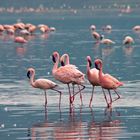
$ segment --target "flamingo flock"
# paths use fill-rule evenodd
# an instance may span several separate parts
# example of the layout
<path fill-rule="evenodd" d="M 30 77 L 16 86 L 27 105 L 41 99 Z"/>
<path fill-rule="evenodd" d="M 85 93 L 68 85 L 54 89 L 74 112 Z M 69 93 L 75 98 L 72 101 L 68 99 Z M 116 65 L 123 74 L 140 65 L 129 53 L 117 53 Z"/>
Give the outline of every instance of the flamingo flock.
<path fill-rule="evenodd" d="M 82 93 L 85 88 L 86 88 L 85 84 L 87 80 L 92 87 L 91 96 L 89 102 L 89 107 L 92 107 L 92 103 L 94 102 L 94 95 L 95 91 L 94 90 L 96 86 L 101 87 L 101 91 L 105 100 L 107 107 L 111 107 L 114 102 L 121 98 L 121 97 L 117 91 L 119 87 L 124 85 L 124 83 L 120 81 L 115 77 L 110 74 L 106 73 L 104 73 L 103 69 L 104 61 L 98 58 L 94 60 L 91 59 L 91 56 L 88 55 L 86 58 L 86 71 L 85 73 L 81 72 L 77 66 L 73 64 L 70 63 L 70 59 L 69 54 L 65 53 L 61 55 L 56 51 L 55 50 L 52 54 L 52 63 L 53 61 L 52 75 L 56 81 L 58 81 L 62 84 L 66 84 L 68 88 L 69 104 L 73 105 L 75 98 L 76 94 L 80 94 L 80 96 L 81 106 L 83 103 Z M 62 92 L 55 88 L 60 86 L 59 85 L 47 79 L 39 79 L 35 80 L 35 71 L 32 67 L 27 70 L 27 75 L 30 80 L 30 83 L 32 87 L 41 89 L 45 91 L 45 104 L 47 104 L 47 99 L 46 90 L 50 89 L 56 91 L 60 93 L 59 102 L 59 106 L 60 108 L 61 100 L 61 94 Z M 100 44 L 111 45 L 115 44 L 116 42 L 108 38 L 105 38 L 103 34 L 101 34 L 96 31 L 96 26 L 91 24 L 90 29 L 92 36 L 96 41 L 96 42 Z M 13 26 L 20 30 L 20 34 L 21 32 L 25 35 L 33 33 L 33 31 L 37 28 L 33 25 L 31 29 L 29 24 L 25 25 L 20 24 L 16 24 Z M 134 39 L 130 36 L 126 35 L 122 41 L 122 44 L 127 46 L 128 45 L 135 43 Z M 55 28 L 49 28 L 47 25 L 41 24 L 38 27 L 42 33 L 50 32 L 51 31 L 55 31 Z M 102 27 L 102 30 L 106 32 L 110 32 L 113 30 L 112 29 L 111 25 L 107 25 Z M 15 41 L 16 42 L 26 43 L 26 39 L 25 41 L 24 38 L 16 36 Z M 136 31 L 140 31 L 140 27 L 139 25 L 132 27 L 132 30 Z M 7 29 L 5 27 L 0 25 L 0 31 L 3 32 Z M 112 96 L 113 92 L 116 96 L 115 100 Z M 75 86 L 77 86 L 77 91 L 75 87 Z M 107 90 L 107 92 L 104 91 Z"/>
<path fill-rule="evenodd" d="M 54 27 L 49 27 L 48 25 L 44 24 L 35 25 L 31 23 L 30 23 L 16 22 L 18 23 L 10 24 L 0 24 L 0 35 L 5 35 L 14 36 L 13 39 L 14 42 L 17 43 L 23 44 L 28 42 L 28 38 L 33 35 L 39 32 L 42 34 L 47 34 L 51 32 L 53 32 L 57 29 Z"/>
<path fill-rule="evenodd" d="M 92 94 L 89 103 L 89 107 L 92 107 L 92 104 L 91 106 L 93 100 L 94 88 L 96 86 L 100 86 L 102 89 L 103 94 L 107 105 L 107 107 L 111 107 L 113 102 L 119 99 L 121 97 L 120 96 L 117 91 L 116 91 L 118 87 L 123 86 L 123 83 L 118 80 L 118 79 L 114 77 L 109 74 L 104 74 L 102 70 L 103 66 L 103 63 L 101 59 L 95 59 L 94 64 L 95 64 L 95 68 L 91 68 L 92 66 L 92 61 L 90 56 L 87 56 L 87 67 L 86 74 L 85 74 L 78 69 L 79 68 L 72 64 L 70 64 L 69 55 L 67 54 L 63 54 L 60 58 L 60 54 L 56 51 L 52 53 L 52 61 L 54 64 L 53 63 L 52 73 L 53 77 L 60 82 L 67 85 L 68 86 L 69 100 L 70 105 L 72 105 L 77 94 L 81 94 L 80 95 L 81 104 L 83 104 L 81 90 L 82 92 L 85 88 L 85 85 L 84 85 L 86 77 L 85 79 L 85 75 L 92 86 L 93 87 L 92 92 Z M 60 108 L 61 100 L 61 91 L 55 88 L 59 85 L 50 80 L 46 79 L 39 79 L 35 80 L 35 70 L 32 68 L 28 68 L 27 72 L 27 76 L 30 80 L 30 83 L 32 87 L 37 88 L 44 90 L 45 94 L 45 106 L 47 103 L 47 97 L 46 90 L 50 89 L 56 91 L 60 94 L 59 101 L 59 106 Z M 117 98 L 113 100 L 111 95 L 111 91 L 109 90 L 113 90 L 116 93 L 117 97 Z M 110 99 L 109 102 L 105 91 L 103 90 L 107 88 Z M 78 87 L 78 91 L 75 91 L 74 89 L 74 85 L 77 85 Z M 70 85 L 72 85 L 73 91 L 74 92 L 71 92 Z M 58 65 L 61 64 L 60 66 Z"/>

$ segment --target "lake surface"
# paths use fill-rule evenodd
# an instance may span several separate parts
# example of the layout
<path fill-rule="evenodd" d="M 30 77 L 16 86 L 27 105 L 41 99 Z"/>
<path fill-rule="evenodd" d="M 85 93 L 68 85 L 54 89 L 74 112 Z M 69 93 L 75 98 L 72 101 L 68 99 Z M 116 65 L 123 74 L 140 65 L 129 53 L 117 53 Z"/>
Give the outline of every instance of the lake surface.
<path fill-rule="evenodd" d="M 12 1 L 1 2 L 1 7 L 7 7 L 1 11 L 0 14 L 1 19 L 0 24 L 13 24 L 19 21 L 26 23 L 31 23 L 36 25 L 41 24 L 46 24 L 55 27 L 57 31 L 42 35 L 38 29 L 33 35 L 28 38 L 29 42 L 23 45 L 14 42 L 14 35 L 8 35 L 4 33 L 0 35 L 0 140 L 47 140 L 75 140 L 79 139 L 84 140 L 140 140 L 140 127 L 139 123 L 140 119 L 140 75 L 139 71 L 140 65 L 140 34 L 131 30 L 135 25 L 139 25 L 140 14 L 139 5 L 140 7 L 139 1 L 131 2 L 126 0 L 123 4 L 121 1 L 114 3 L 113 1 L 109 0 L 103 3 L 88 1 L 66 2 L 58 3 L 54 1 L 47 2 L 43 1 L 37 1 L 37 3 L 31 3 L 27 6 L 26 2 L 19 3 L 15 0 L 12 5 L 7 5 Z M 112 108 L 106 108 L 106 104 L 100 87 L 96 87 L 91 109 L 88 106 L 92 91 L 92 87 L 87 80 L 85 84 L 86 88 L 82 91 L 83 101 L 83 105 L 81 105 L 79 95 L 76 96 L 73 107 L 69 107 L 69 98 L 67 86 L 55 80 L 51 73 L 53 65 L 51 57 L 54 51 L 58 51 L 60 55 L 67 53 L 69 54 L 71 63 L 76 65 L 83 73 L 86 73 L 86 56 L 91 56 L 93 62 L 97 58 L 101 58 L 103 61 L 103 69 L 105 73 L 109 73 L 117 78 L 125 84 L 117 90 L 121 97 L 122 98 L 113 103 Z M 48 97 L 48 104 L 46 110 L 44 106 L 44 95 L 43 90 L 32 88 L 26 75 L 28 67 L 32 67 L 36 69 L 36 78 L 47 78 L 57 83 L 63 94 L 60 109 L 58 105 L 59 101 L 59 94 L 50 90 L 47 91 Z M 96 25 L 96 30 L 107 38 L 109 38 L 116 42 L 116 43 L 110 46 L 107 46 L 103 44 L 96 43 L 91 34 L 90 27 L 92 24 Z M 134 38 L 135 42 L 133 45 L 125 46 L 121 43 L 126 35 L 130 35 Z M 111 32 L 106 32 L 101 29 L 108 24 L 112 26 Z M 26 9 L 26 11 L 20 9 L 21 5 L 34 8 L 33 12 Z M 39 12 L 35 10 L 37 6 L 37 4 L 43 6 L 43 10 Z M 10 6 L 15 8 L 11 13 L 6 9 Z M 112 93 L 113 99 L 116 95 Z M 45 5 L 49 9 L 45 10 Z"/>

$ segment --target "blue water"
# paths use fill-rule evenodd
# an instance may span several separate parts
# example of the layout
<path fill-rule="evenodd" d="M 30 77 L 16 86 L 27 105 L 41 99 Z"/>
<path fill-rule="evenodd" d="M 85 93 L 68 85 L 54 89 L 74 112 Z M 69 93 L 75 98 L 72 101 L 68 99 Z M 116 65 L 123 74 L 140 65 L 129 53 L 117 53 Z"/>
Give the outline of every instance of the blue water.
<path fill-rule="evenodd" d="M 140 65 L 139 61 L 140 57 L 140 34 L 135 32 L 132 30 L 133 26 L 138 25 L 140 16 L 139 13 L 139 5 L 138 1 L 133 2 L 129 1 L 125 1 L 125 3 L 110 0 L 105 3 L 101 3 L 98 1 L 93 2 L 81 1 L 74 3 L 75 1 L 58 3 L 55 1 L 49 2 L 41 1 L 37 1 L 37 3 L 31 3 L 27 6 L 25 2 L 20 3 L 16 1 L 10 6 L 14 6 L 14 11 L 10 14 L 6 9 L 1 12 L 0 17 L 1 17 L 0 24 L 13 24 L 19 21 L 26 23 L 31 23 L 37 25 L 42 23 L 56 28 L 56 31 L 43 35 L 37 30 L 34 35 L 30 36 L 28 43 L 23 45 L 14 43 L 14 36 L 3 33 L 0 37 L 0 140 L 13 140 L 17 139 L 32 140 L 42 140 L 46 139 L 53 140 L 76 140 L 74 139 L 91 140 L 99 139 L 106 140 L 139 140 L 140 136 L 140 128 L 139 124 L 140 118 L 140 98 L 139 94 L 140 76 L 139 71 Z M 106 108 L 106 104 L 100 87 L 96 87 L 91 109 L 88 106 L 92 90 L 92 86 L 87 82 L 85 84 L 86 88 L 82 91 L 83 99 L 83 105 L 81 106 L 79 95 L 77 95 L 72 107 L 69 106 L 68 93 L 67 86 L 55 80 L 51 73 L 53 65 L 51 58 L 51 56 L 54 51 L 58 51 L 61 55 L 67 52 L 70 56 L 70 62 L 75 65 L 84 73 L 86 73 L 86 56 L 90 55 L 93 61 L 97 58 L 101 58 L 103 61 L 103 69 L 105 73 L 109 73 L 124 82 L 124 86 L 119 88 L 118 91 L 122 98 L 113 103 L 112 108 Z M 32 88 L 26 75 L 28 67 L 34 67 L 36 70 L 36 78 L 42 77 L 47 78 L 59 84 L 59 88 L 63 92 L 62 97 L 61 108 L 58 107 L 59 95 L 53 91 L 47 91 L 48 95 L 48 105 L 46 111 L 44 105 L 44 94 L 41 90 Z M 99 44 L 92 38 L 90 28 L 92 24 L 96 25 L 96 31 L 115 41 L 116 43 L 110 46 Z M 49 11 L 36 12 L 22 11 L 18 13 L 16 10 L 22 6 L 37 8 L 40 3 L 47 7 Z M 129 35 L 133 37 L 135 41 L 134 45 L 125 46 L 121 43 L 126 35 Z M 102 30 L 102 27 L 108 24 L 112 26 L 112 31 L 109 33 Z M 8 3 L 1 1 L 1 7 L 9 7 Z M 129 5 L 132 10 L 129 12 L 123 10 Z M 115 94 L 111 95 L 115 98 Z"/>

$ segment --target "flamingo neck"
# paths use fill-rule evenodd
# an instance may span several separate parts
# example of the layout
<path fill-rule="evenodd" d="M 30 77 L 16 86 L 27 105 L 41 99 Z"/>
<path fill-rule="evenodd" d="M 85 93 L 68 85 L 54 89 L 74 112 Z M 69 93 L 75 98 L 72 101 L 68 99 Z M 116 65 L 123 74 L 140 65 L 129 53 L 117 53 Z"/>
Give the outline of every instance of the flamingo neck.
<path fill-rule="evenodd" d="M 55 62 L 52 70 L 52 74 L 53 74 L 57 71 L 59 62 L 60 57 L 58 53 L 57 55 L 56 62 Z"/>
<path fill-rule="evenodd" d="M 35 86 L 35 82 L 34 84 L 35 78 L 35 72 L 33 72 L 30 79 L 30 83 L 34 88 Z"/>
<path fill-rule="evenodd" d="M 100 82 L 103 76 L 102 67 L 102 63 L 100 63 L 100 65 L 99 76 Z"/>
<path fill-rule="evenodd" d="M 67 66 L 69 63 L 70 65 L 69 56 L 68 54 L 65 54 L 65 58 L 66 62 L 65 60 Z"/>
<path fill-rule="evenodd" d="M 87 63 L 87 74 L 90 74 L 90 68 L 88 60 Z"/>

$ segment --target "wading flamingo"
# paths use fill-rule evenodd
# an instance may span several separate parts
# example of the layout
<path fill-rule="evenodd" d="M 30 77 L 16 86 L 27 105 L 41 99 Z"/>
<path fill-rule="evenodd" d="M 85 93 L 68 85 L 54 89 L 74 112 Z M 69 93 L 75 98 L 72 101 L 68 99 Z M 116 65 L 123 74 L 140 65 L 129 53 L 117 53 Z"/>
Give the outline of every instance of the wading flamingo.
<path fill-rule="evenodd" d="M 134 43 L 134 39 L 132 37 L 128 36 L 126 36 L 123 41 L 124 46 L 125 45 L 128 45 Z"/>
<path fill-rule="evenodd" d="M 101 40 L 102 38 L 102 37 L 98 32 L 94 31 L 92 33 L 93 38 L 97 41 L 97 42 Z"/>
<path fill-rule="evenodd" d="M 115 44 L 115 42 L 110 39 L 104 38 L 104 35 L 101 35 L 101 39 L 100 43 L 108 45 Z"/>
<path fill-rule="evenodd" d="M 75 75 L 79 73 L 80 71 L 76 69 L 78 68 L 74 65 L 70 64 L 69 55 L 67 54 L 63 54 L 60 59 L 61 66 L 65 66 L 69 69 L 68 70 L 74 71 L 72 72 L 76 74 Z M 79 83 L 72 83 L 73 89 L 73 102 L 74 100 L 74 86 L 75 84 L 78 85 L 79 90 L 80 94 L 81 104 L 83 104 L 81 91 Z M 78 79 L 80 80 L 84 80 L 84 73 L 82 78 L 81 76 L 82 79 Z M 82 87 L 82 91 L 84 88 L 85 87 Z"/>
<path fill-rule="evenodd" d="M 61 99 L 61 91 L 60 91 L 56 89 L 57 85 L 57 84 L 50 80 L 46 79 L 36 79 L 35 81 L 35 69 L 31 68 L 28 68 L 27 72 L 27 76 L 30 80 L 30 83 L 32 87 L 37 88 L 44 90 L 45 94 L 45 107 L 47 104 L 47 97 L 46 90 L 50 89 L 56 91 L 60 93 L 59 103 L 59 107 L 60 107 Z"/>
<path fill-rule="evenodd" d="M 14 42 L 24 44 L 22 43 L 27 43 L 27 40 L 20 36 L 19 36 L 15 37 L 15 38 Z"/>
<path fill-rule="evenodd" d="M 121 96 L 117 93 L 116 89 L 121 86 L 123 86 L 123 83 L 118 80 L 114 77 L 109 74 L 103 74 L 102 70 L 103 64 L 102 65 L 102 60 L 98 59 L 96 59 L 94 63 L 95 63 L 95 67 L 99 70 L 99 75 L 100 85 L 102 86 L 102 90 L 103 88 L 108 90 L 110 97 L 110 103 L 108 104 L 108 108 L 112 103 L 113 102 L 119 99 L 120 97 Z M 118 97 L 114 100 L 113 101 L 111 95 L 110 90 L 114 90 L 115 94 L 116 93 Z M 104 93 L 104 90 L 103 91 Z"/>
<path fill-rule="evenodd" d="M 75 95 L 71 96 L 70 88 L 69 84 L 72 83 L 78 84 L 84 87 L 83 88 L 83 89 L 80 89 L 83 90 L 86 87 L 81 84 L 84 82 L 83 77 L 83 73 L 80 72 L 80 71 L 76 73 L 73 72 L 67 65 L 65 66 L 60 66 L 58 69 L 58 65 L 59 63 L 60 57 L 59 53 L 55 51 L 52 56 L 52 61 L 53 59 L 54 65 L 52 70 L 52 74 L 56 80 L 58 80 L 63 83 L 68 85 L 69 93 L 70 98 L 69 96 L 70 103 L 70 105 L 73 101 L 74 96 L 80 92 L 79 90 L 76 94 L 75 92 Z"/>
<path fill-rule="evenodd" d="M 93 87 L 92 91 L 92 95 L 90 99 L 89 107 L 91 107 L 91 104 L 93 99 L 94 87 L 96 86 L 100 86 L 99 75 L 98 74 L 99 72 L 100 71 L 95 68 L 93 68 L 91 69 L 92 64 L 91 57 L 89 56 L 87 56 L 87 68 L 86 72 L 87 70 L 86 74 L 87 72 L 87 77 L 90 83 Z"/>

